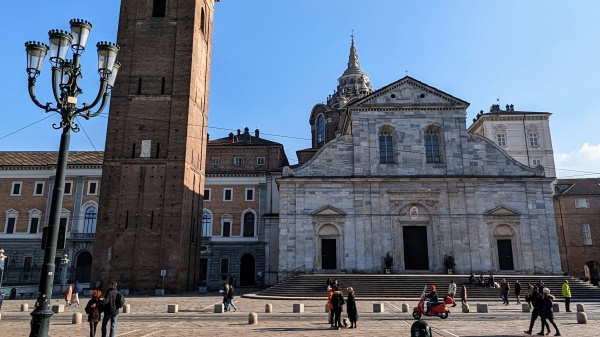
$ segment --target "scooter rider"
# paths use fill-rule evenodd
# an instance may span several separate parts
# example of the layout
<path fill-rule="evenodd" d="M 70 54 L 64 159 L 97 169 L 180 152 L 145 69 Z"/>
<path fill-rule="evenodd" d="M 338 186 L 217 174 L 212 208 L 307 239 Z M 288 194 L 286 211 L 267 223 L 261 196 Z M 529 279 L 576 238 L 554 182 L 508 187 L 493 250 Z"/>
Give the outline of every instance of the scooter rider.
<path fill-rule="evenodd" d="M 435 285 L 430 285 L 430 293 L 426 296 L 429 298 L 429 302 L 427 302 L 427 313 L 425 314 L 431 314 L 431 310 L 433 305 L 437 305 L 438 303 L 438 296 L 437 294 Z"/>

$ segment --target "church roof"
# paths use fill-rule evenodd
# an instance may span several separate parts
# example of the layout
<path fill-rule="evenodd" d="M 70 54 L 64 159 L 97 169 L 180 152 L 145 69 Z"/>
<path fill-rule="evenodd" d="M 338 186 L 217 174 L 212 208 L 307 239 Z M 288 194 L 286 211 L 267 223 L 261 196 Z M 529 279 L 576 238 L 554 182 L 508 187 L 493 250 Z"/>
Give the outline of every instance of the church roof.
<path fill-rule="evenodd" d="M 42 151 L 25 151 L 21 152 L 17 151 L 7 151 L 5 152 L 0 152 L 0 166 L 56 166 L 58 159 L 58 151 L 50 151 L 46 152 Z M 104 152 L 102 151 L 70 151 L 68 158 L 68 165 L 102 165 Z"/>

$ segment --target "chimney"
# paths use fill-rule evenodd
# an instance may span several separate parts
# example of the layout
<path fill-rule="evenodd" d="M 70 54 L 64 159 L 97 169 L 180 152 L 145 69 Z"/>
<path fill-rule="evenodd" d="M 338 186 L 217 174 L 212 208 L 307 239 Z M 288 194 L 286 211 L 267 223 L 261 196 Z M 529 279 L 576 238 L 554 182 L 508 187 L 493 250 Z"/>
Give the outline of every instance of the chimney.
<path fill-rule="evenodd" d="M 234 134 L 231 132 L 229 134 L 229 138 L 232 142 L 233 140 Z"/>
<path fill-rule="evenodd" d="M 249 129 L 250 128 L 246 127 L 244 129 L 244 135 L 249 135 Z"/>
<path fill-rule="evenodd" d="M 210 136 L 207 132 L 207 141 L 209 141 L 210 140 Z"/>
<path fill-rule="evenodd" d="M 238 136 L 241 135 L 241 130 L 239 129 L 237 129 L 237 134 Z"/>
<path fill-rule="evenodd" d="M 259 129 L 255 129 L 255 137 L 258 138 L 259 138 Z"/>

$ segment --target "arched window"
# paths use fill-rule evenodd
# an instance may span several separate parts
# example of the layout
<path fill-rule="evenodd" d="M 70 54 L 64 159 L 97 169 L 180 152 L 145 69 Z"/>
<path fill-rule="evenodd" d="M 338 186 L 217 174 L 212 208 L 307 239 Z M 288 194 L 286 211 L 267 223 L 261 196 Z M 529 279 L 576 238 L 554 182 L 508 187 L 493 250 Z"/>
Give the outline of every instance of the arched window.
<path fill-rule="evenodd" d="M 210 212 L 206 210 L 203 211 L 202 222 L 202 237 L 208 237 L 212 236 L 212 216 Z"/>
<path fill-rule="evenodd" d="M 253 213 L 252 212 L 248 212 L 244 215 L 243 222 L 243 236 L 246 237 L 254 237 L 255 235 L 255 217 Z"/>
<path fill-rule="evenodd" d="M 434 129 L 430 129 L 426 132 L 425 137 L 426 163 L 441 163 L 440 157 L 440 153 L 439 140 L 438 131 Z"/>
<path fill-rule="evenodd" d="M 205 12 L 203 7 L 201 10 L 200 26 L 200 30 L 203 32 L 201 33 L 205 33 Z"/>
<path fill-rule="evenodd" d="M 324 117 L 322 114 L 318 116 L 317 121 L 317 145 L 321 145 L 325 140 L 325 122 Z"/>
<path fill-rule="evenodd" d="M 96 231 L 97 217 L 97 211 L 96 207 L 92 206 L 91 206 L 87 208 L 86 207 L 85 213 L 84 224 L 83 233 L 95 233 Z"/>
<path fill-rule="evenodd" d="M 394 163 L 393 148 L 393 140 L 391 132 L 387 130 L 380 132 L 379 139 L 380 163 Z"/>

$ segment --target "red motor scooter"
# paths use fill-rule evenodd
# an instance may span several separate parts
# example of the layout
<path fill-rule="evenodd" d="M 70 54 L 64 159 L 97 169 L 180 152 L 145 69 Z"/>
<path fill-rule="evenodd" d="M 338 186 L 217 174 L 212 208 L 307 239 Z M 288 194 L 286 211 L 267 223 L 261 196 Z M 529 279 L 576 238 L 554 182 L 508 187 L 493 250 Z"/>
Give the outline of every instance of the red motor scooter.
<path fill-rule="evenodd" d="M 427 286 L 425 286 L 419 302 L 417 306 L 413 310 L 413 318 L 419 319 L 423 316 L 430 316 L 428 317 L 436 316 L 444 319 L 448 318 L 450 312 L 447 305 L 457 306 L 454 300 L 451 296 L 444 296 L 444 302 L 432 306 L 430 315 L 426 313 L 426 300 L 427 302 L 426 294 Z"/>

